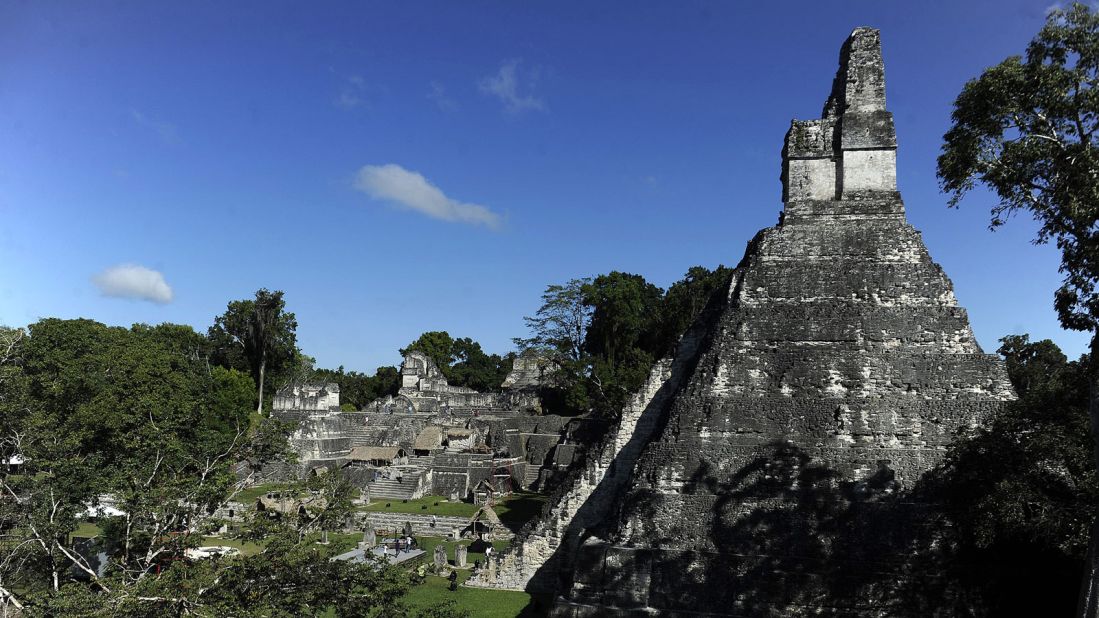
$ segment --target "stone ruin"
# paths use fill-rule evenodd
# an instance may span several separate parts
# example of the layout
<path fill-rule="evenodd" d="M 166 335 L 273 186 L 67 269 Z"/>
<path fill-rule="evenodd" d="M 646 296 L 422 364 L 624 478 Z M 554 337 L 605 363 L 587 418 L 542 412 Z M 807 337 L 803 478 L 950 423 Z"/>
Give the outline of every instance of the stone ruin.
<path fill-rule="evenodd" d="M 430 358 L 416 351 L 408 353 L 402 366 L 400 395 L 376 402 L 359 411 L 341 411 L 338 384 L 293 384 L 277 391 L 271 413 L 278 419 L 298 424 L 289 439 L 298 456 L 297 466 L 268 475 L 267 481 L 337 470 L 362 489 L 368 499 L 410 499 L 426 495 L 455 496 L 467 500 L 490 493 L 493 499 L 517 489 L 543 491 L 553 486 L 573 463 L 588 437 L 599 432 L 588 419 L 536 414 L 540 378 L 547 372 L 543 363 L 527 354 L 517 358 L 505 389 L 497 393 L 480 393 L 468 388 L 452 386 Z"/>
<path fill-rule="evenodd" d="M 885 107 L 884 73 L 878 30 L 858 27 L 843 45 L 837 74 L 821 119 L 792 122 L 783 150 L 783 211 L 776 226 L 757 233 L 731 278 L 681 340 L 674 358 L 661 360 L 605 439 L 590 450 L 586 465 L 564 482 L 539 519 L 522 532 L 511 548 L 478 571 L 467 585 L 525 590 L 554 597 L 554 616 L 715 615 L 760 616 L 818 615 L 875 616 L 913 610 L 913 599 L 933 596 L 942 574 L 911 561 L 923 558 L 912 539 L 931 534 L 919 499 L 896 500 L 942 459 L 955 434 L 975 428 L 1014 396 L 1001 358 L 982 352 L 942 268 L 932 261 L 919 233 L 908 223 L 896 183 L 896 141 L 892 117 Z M 919 594 L 904 597 L 910 581 L 918 581 Z"/>
<path fill-rule="evenodd" d="M 468 387 L 451 385 L 434 360 L 422 352 L 414 350 L 405 354 L 400 371 L 401 384 L 397 396 L 377 401 L 371 406 L 374 410 L 390 412 L 396 410 L 424 412 L 459 410 L 523 410 L 534 413 L 541 412 L 541 407 L 537 392 L 542 373 L 533 376 L 530 366 L 532 362 L 528 356 L 517 357 L 499 392 L 483 393 Z"/>

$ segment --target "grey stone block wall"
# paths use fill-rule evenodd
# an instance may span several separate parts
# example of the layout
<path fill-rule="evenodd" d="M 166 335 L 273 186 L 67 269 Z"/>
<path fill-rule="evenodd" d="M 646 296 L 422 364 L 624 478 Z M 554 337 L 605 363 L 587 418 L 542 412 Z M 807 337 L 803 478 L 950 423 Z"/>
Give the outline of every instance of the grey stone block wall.
<path fill-rule="evenodd" d="M 563 560 L 574 567 L 558 579 L 555 616 L 714 615 L 739 616 L 839 615 L 846 616 L 914 614 L 906 589 L 933 597 L 943 574 L 915 548 L 914 539 L 934 538 L 934 520 L 914 488 L 925 473 L 939 463 L 957 435 L 974 429 L 1014 397 L 1002 360 L 981 351 L 943 270 L 932 261 L 919 233 L 907 223 L 895 182 L 896 141 L 891 114 L 885 110 L 884 73 L 878 31 L 860 27 L 843 46 L 838 73 L 822 119 L 793 122 L 784 147 L 784 213 L 778 226 L 763 231 L 753 240 L 735 275 L 733 285 L 688 377 L 661 413 L 660 429 L 645 444 L 608 518 L 585 526 Z"/>

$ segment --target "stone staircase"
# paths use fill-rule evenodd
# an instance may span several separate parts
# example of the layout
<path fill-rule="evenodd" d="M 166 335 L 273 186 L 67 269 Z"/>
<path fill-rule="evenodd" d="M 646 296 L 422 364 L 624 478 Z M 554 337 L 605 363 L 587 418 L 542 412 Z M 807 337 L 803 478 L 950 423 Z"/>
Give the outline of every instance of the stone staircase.
<path fill-rule="evenodd" d="M 528 464 L 525 471 L 524 478 L 524 488 L 530 489 L 536 484 L 540 476 L 541 468 L 532 464 Z"/>
<path fill-rule="evenodd" d="M 425 482 L 426 470 L 415 466 L 398 466 L 403 476 L 399 482 L 396 478 L 389 479 L 382 477 L 367 483 L 371 500 L 400 500 L 416 498 L 422 496 L 427 488 Z"/>
<path fill-rule="evenodd" d="M 661 423 L 665 409 L 697 361 L 719 303 L 712 304 L 682 338 L 673 358 L 662 359 L 654 365 L 646 382 L 624 407 L 618 424 L 610 430 L 603 442 L 591 448 L 584 467 L 574 471 L 547 502 L 541 518 L 521 531 L 512 546 L 474 573 L 465 586 L 553 593 L 560 572 L 572 569 L 567 563 L 589 530 L 595 528 L 610 515 L 615 502 L 622 494 L 642 451 Z"/>

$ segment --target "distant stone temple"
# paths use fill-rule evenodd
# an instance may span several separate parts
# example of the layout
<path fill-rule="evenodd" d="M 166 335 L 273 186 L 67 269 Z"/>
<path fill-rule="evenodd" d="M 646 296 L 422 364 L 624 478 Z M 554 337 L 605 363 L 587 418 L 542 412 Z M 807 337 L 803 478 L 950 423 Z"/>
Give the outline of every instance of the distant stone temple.
<path fill-rule="evenodd" d="M 420 351 L 407 353 L 401 368 L 401 386 L 397 396 L 379 400 L 358 411 L 341 411 L 338 384 L 294 384 L 278 390 L 271 410 L 274 417 L 297 424 L 289 440 L 299 459 L 295 465 L 272 474 L 294 477 L 338 471 L 373 498 L 404 499 L 426 495 L 457 496 L 462 499 L 493 498 L 517 489 L 544 490 L 554 485 L 575 462 L 579 445 L 595 432 L 589 419 L 541 415 L 537 391 L 549 363 L 530 355 L 520 355 L 500 392 L 481 393 L 469 388 L 450 385 L 435 363 Z"/>
<path fill-rule="evenodd" d="M 512 370 L 505 379 L 502 385 L 503 389 L 508 390 L 537 389 L 548 382 L 559 367 L 556 363 L 532 349 L 528 349 L 519 354 L 514 361 Z"/>
<path fill-rule="evenodd" d="M 542 375 L 532 376 L 529 367 L 529 357 L 520 356 L 514 361 L 512 369 L 499 392 L 483 393 L 467 387 L 451 385 L 433 359 L 419 351 L 411 351 L 405 354 L 400 370 L 401 384 L 397 398 L 379 401 L 374 404 L 374 409 L 392 409 L 394 405 L 402 405 L 414 411 L 426 412 L 463 409 L 504 410 L 510 409 L 534 411 L 540 411 L 541 407 L 536 391 Z"/>
<path fill-rule="evenodd" d="M 983 353 L 941 267 L 932 261 L 919 233 L 908 223 L 896 183 L 896 140 L 892 115 L 886 108 L 884 71 L 878 30 L 858 27 L 842 46 L 838 71 L 820 119 L 792 122 L 783 150 L 783 211 L 777 226 L 758 232 L 729 281 L 681 340 L 675 357 L 657 362 L 648 381 L 622 412 L 621 421 L 567 480 L 540 519 L 503 554 L 482 566 L 468 585 L 526 590 L 554 596 L 554 616 L 720 615 L 753 616 L 880 616 L 913 601 L 904 594 L 909 581 L 919 580 L 920 594 L 933 596 L 941 576 L 930 566 L 912 566 L 921 556 L 907 540 L 926 534 L 918 499 L 896 500 L 942 459 L 955 434 L 977 427 L 1015 396 L 1000 357 Z"/>

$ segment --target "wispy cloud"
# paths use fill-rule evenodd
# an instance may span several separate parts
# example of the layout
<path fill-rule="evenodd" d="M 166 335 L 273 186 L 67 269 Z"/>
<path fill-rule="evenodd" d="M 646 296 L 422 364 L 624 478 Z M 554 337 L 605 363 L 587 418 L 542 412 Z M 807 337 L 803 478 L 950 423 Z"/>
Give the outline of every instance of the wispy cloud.
<path fill-rule="evenodd" d="M 162 119 L 155 118 L 147 115 L 135 109 L 131 109 L 130 112 L 131 119 L 139 126 L 152 131 L 158 135 L 165 143 L 173 145 L 179 143 L 179 136 L 175 125 Z"/>
<path fill-rule="evenodd" d="M 460 202 L 450 198 L 418 172 L 412 171 L 395 164 L 387 164 L 382 166 L 369 165 L 363 166 L 356 175 L 354 186 L 375 199 L 387 201 L 404 208 L 410 209 L 440 220 L 480 225 L 496 230 L 500 226 L 501 217 L 496 213 L 482 205 Z"/>
<path fill-rule="evenodd" d="M 537 71 L 531 71 L 521 72 L 519 68 L 521 63 L 520 59 L 512 59 L 503 63 L 496 74 L 484 77 L 478 83 L 479 90 L 484 94 L 494 96 L 503 103 L 505 111 L 510 114 L 517 114 L 530 110 L 544 111 L 546 107 L 544 101 L 533 93 L 534 86 L 537 81 L 538 75 Z"/>
<path fill-rule="evenodd" d="M 174 296 L 173 291 L 160 272 L 135 264 L 120 264 L 109 268 L 92 277 L 92 282 L 104 296 L 148 301 L 160 304 L 165 304 L 171 302 Z"/>
<path fill-rule="evenodd" d="M 367 105 L 368 101 L 366 97 L 367 84 L 364 78 L 358 75 L 352 75 L 345 80 L 340 92 L 334 101 L 336 106 L 346 110 L 350 110 Z"/>
<path fill-rule="evenodd" d="M 447 95 L 445 87 L 439 81 L 432 81 L 430 84 L 430 91 L 426 97 L 433 101 L 439 109 L 445 112 L 454 112 L 457 108 L 457 103 Z"/>

